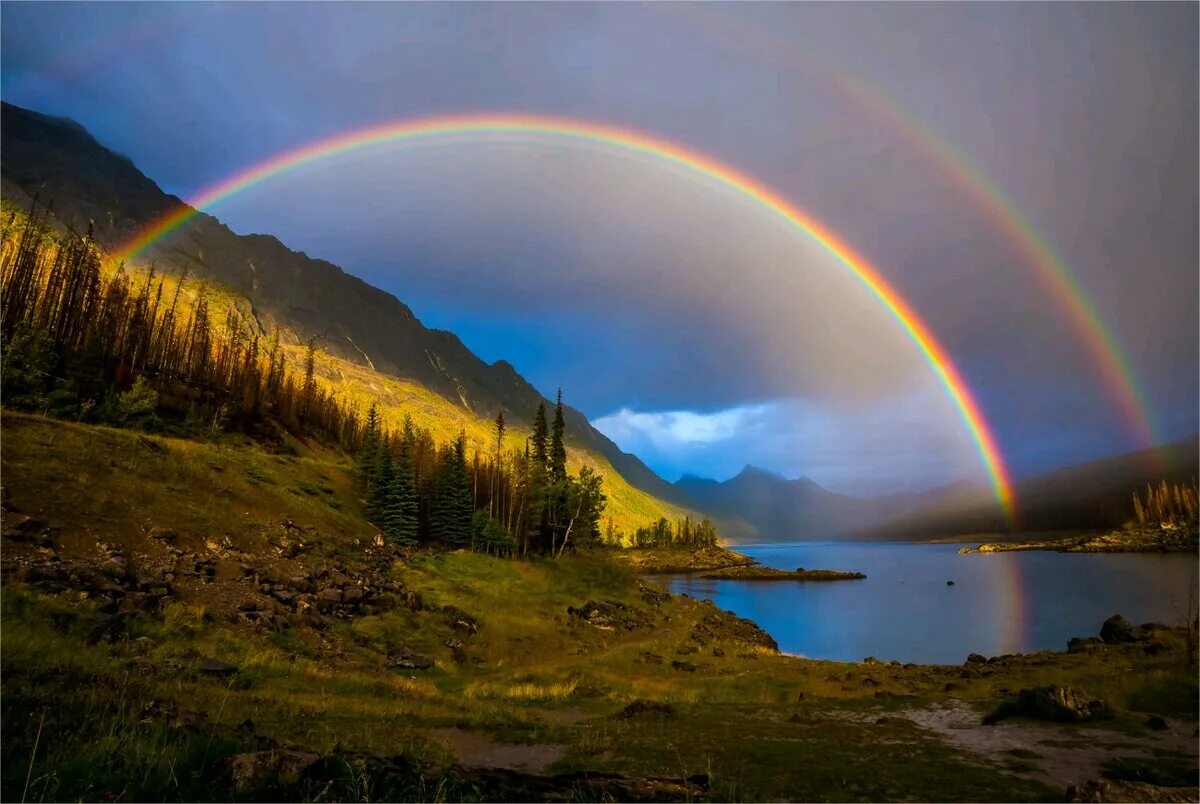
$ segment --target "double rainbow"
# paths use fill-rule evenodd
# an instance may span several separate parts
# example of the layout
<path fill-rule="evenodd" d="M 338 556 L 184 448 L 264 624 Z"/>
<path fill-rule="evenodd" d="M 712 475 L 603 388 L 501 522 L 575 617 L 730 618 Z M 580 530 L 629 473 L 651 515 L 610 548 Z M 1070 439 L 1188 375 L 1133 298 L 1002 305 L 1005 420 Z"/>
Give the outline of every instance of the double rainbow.
<path fill-rule="evenodd" d="M 952 399 L 967 428 L 989 476 L 995 496 L 1010 518 L 1015 514 L 1012 484 L 995 439 L 970 389 L 944 349 L 921 318 L 873 266 L 825 226 L 777 192 L 749 176 L 700 153 L 636 131 L 590 122 L 542 116 L 482 114 L 414 119 L 365 128 L 320 140 L 262 161 L 203 190 L 185 205 L 159 218 L 116 249 L 115 258 L 120 261 L 132 258 L 207 208 L 247 188 L 294 169 L 334 156 L 381 144 L 414 143 L 447 137 L 482 136 L 526 136 L 551 137 L 559 141 L 606 146 L 619 151 L 648 157 L 697 174 L 756 203 L 807 235 L 856 277 L 892 315 L 913 343 L 917 346 Z"/>

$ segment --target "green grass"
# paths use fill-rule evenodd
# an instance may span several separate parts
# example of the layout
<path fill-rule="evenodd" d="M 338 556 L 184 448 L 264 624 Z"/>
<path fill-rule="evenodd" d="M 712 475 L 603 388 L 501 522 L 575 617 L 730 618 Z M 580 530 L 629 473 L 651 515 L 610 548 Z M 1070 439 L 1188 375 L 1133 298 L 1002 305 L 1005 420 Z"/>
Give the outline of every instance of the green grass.
<path fill-rule="evenodd" d="M 454 759 L 432 729 L 458 726 L 504 742 L 561 744 L 567 753 L 550 771 L 588 769 L 651 775 L 711 774 L 711 798 L 747 800 L 1047 800 L 1062 793 L 967 758 L 893 713 L 958 697 L 987 712 L 1003 691 L 1052 683 L 1073 685 L 1106 699 L 1115 714 L 1096 728 L 1146 733 L 1144 711 L 1195 722 L 1196 678 L 1176 647 L 1152 658 L 1134 648 L 1030 657 L 982 678 L 960 679 L 958 668 L 861 665 L 787 658 L 752 648 L 720 628 L 697 654 L 677 655 L 697 624 L 716 609 L 702 601 L 673 596 L 658 610 L 641 598 L 635 575 L 603 552 L 549 560 L 500 560 L 466 552 L 416 556 L 390 570 L 429 605 L 458 607 L 479 620 L 479 632 L 470 638 L 454 633 L 443 612 L 399 608 L 339 622 L 323 633 L 301 627 L 274 634 L 234 623 L 229 616 L 235 580 L 187 586 L 160 616 L 139 615 L 125 641 L 88 645 L 85 638 L 100 617 L 91 607 L 8 583 L 2 593 L 3 799 L 20 801 L 29 772 L 28 800 L 95 799 L 221 799 L 229 796 L 226 756 L 249 748 L 235 729 L 249 718 L 259 731 L 322 753 L 356 751 L 405 756 L 436 770 Z M 3 414 L 3 478 L 8 505 L 59 528 L 56 547 L 66 555 L 94 555 L 97 540 L 126 545 L 129 551 L 157 549 L 145 534 L 151 527 L 170 528 L 189 549 L 206 554 L 234 550 L 290 568 L 274 551 L 281 537 L 309 544 L 302 561 L 362 566 L 371 535 L 343 458 L 303 444 L 294 457 L 266 454 L 247 442 L 203 443 L 161 438 L 165 450 L 147 448 L 135 433 Z M 457 798 L 471 793 L 446 786 L 439 772 L 383 779 L 352 763 L 340 769 L 330 791 L 287 785 L 260 792 L 267 798 Z M 645 612 L 647 626 L 602 632 L 566 612 L 591 600 L 614 600 Z M 434 658 L 435 666 L 420 673 L 387 669 L 386 655 L 403 646 Z M 671 703 L 675 715 L 616 716 L 636 698 Z M 210 678 L 195 670 L 199 658 L 217 658 L 240 668 L 231 679 Z M 446 641 L 466 642 L 466 662 L 455 661 Z M 693 674 L 672 669 L 677 657 L 699 666 Z M 1149 773 L 1123 763 L 1113 773 Z M 284 519 L 294 522 L 300 537 L 279 527 Z M 646 652 L 663 657 L 662 665 L 643 662 Z M 6 554 L 34 547 L 5 543 Z"/>

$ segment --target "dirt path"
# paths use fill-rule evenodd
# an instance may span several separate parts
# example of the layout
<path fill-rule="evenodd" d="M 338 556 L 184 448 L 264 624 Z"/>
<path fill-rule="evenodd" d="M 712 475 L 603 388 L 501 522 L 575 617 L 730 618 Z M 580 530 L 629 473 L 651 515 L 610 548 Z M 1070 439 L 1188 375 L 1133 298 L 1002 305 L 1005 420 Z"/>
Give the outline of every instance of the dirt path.
<path fill-rule="evenodd" d="M 941 706 L 904 710 L 899 715 L 933 732 L 959 750 L 981 759 L 998 764 L 1011 773 L 1062 788 L 1102 778 L 1101 767 L 1105 762 L 1118 756 L 1152 758 L 1157 750 L 1195 758 L 1197 750 L 1197 739 L 1193 734 L 1193 725 L 1172 721 L 1168 730 L 1142 736 L 1127 735 L 1105 730 L 1059 725 L 1035 725 L 1008 721 L 984 727 L 978 712 L 963 702 L 951 701 Z"/>
<path fill-rule="evenodd" d="M 546 767 L 562 758 L 566 752 L 566 746 L 551 744 L 519 744 L 498 742 L 482 732 L 452 727 L 432 729 L 428 733 L 431 738 L 447 743 L 456 756 L 460 764 L 470 767 L 505 768 L 532 773 L 541 773 Z"/>

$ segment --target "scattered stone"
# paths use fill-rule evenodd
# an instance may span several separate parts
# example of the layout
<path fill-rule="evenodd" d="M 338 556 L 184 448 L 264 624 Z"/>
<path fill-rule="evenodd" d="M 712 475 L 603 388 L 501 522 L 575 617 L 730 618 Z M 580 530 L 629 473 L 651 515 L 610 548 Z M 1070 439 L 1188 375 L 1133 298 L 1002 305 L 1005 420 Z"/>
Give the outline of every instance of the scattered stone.
<path fill-rule="evenodd" d="M 1198 793 L 1196 787 L 1165 787 L 1136 782 L 1108 781 L 1090 781 L 1077 786 L 1073 785 L 1067 788 L 1065 801 L 1072 802 L 1194 802 L 1198 800 Z"/>
<path fill-rule="evenodd" d="M 666 716 L 674 716 L 676 712 L 674 708 L 670 704 L 642 699 L 637 699 L 626 706 L 616 717 L 627 719 L 643 714 L 651 713 Z"/>
<path fill-rule="evenodd" d="M 242 793 L 259 789 L 266 789 L 280 782 L 290 782 L 295 780 L 306 770 L 317 763 L 321 758 L 319 754 L 309 752 L 286 749 L 273 749 L 268 751 L 250 752 L 233 755 L 230 759 L 230 767 L 235 790 Z"/>
<path fill-rule="evenodd" d="M 460 609 L 453 606 L 444 606 L 443 611 L 446 620 L 453 630 L 461 634 L 469 635 L 473 635 L 477 633 L 479 628 L 479 623 L 475 618 Z"/>
<path fill-rule="evenodd" d="M 631 631 L 641 627 L 649 627 L 653 625 L 649 617 L 642 612 L 619 602 L 610 600 L 606 601 L 589 601 L 579 608 L 568 607 L 567 612 L 570 616 L 578 617 L 594 627 L 603 630 L 614 630 L 620 628 Z"/>

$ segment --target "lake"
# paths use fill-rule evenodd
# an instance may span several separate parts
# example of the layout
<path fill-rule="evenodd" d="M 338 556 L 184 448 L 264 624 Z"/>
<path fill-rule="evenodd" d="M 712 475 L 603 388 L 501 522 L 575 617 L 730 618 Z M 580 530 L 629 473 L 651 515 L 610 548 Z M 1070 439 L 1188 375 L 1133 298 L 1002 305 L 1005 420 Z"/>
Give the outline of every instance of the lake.
<path fill-rule="evenodd" d="M 1154 621 L 1180 626 L 1197 583 L 1197 560 L 1195 554 L 1068 554 L 1040 551 L 958 555 L 959 544 L 805 542 L 799 543 L 735 546 L 740 551 L 771 567 L 861 571 L 868 576 L 865 580 L 821 582 L 707 580 L 685 575 L 668 576 L 670 591 L 713 600 L 718 606 L 753 620 L 770 633 L 784 652 L 816 658 L 858 661 L 868 656 L 905 662 L 958 664 L 971 652 L 989 655 L 1064 648 L 1069 637 L 1098 635 L 1103 620 L 1118 612 L 1135 624 Z"/>

